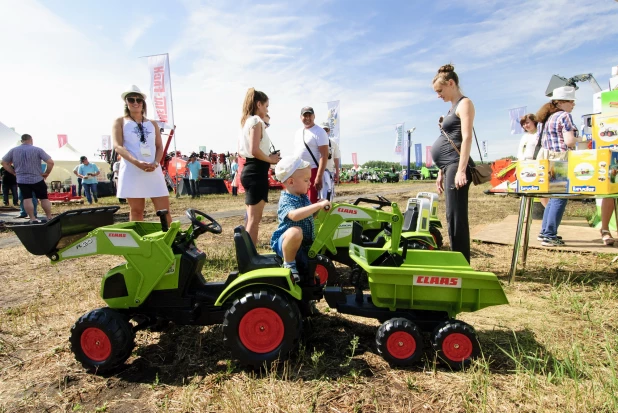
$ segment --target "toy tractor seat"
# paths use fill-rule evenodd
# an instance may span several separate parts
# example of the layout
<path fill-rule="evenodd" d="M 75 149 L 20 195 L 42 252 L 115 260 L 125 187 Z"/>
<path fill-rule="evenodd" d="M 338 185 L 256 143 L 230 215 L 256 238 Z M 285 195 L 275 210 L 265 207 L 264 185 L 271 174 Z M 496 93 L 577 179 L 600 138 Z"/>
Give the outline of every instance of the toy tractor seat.
<path fill-rule="evenodd" d="M 16 235 L 27 250 L 34 255 L 50 255 L 80 238 L 89 232 L 100 227 L 114 224 L 113 215 L 121 207 L 117 206 L 105 207 L 89 208 L 67 211 L 44 223 L 6 223 L 6 227 L 14 231 Z"/>
<path fill-rule="evenodd" d="M 416 231 L 418 216 L 419 215 L 417 206 L 409 204 L 407 209 L 404 214 L 404 220 L 402 230 L 402 232 L 412 232 Z"/>
<path fill-rule="evenodd" d="M 277 258 L 276 254 L 267 254 L 259 255 L 248 233 L 243 226 L 239 226 L 234 229 L 234 239 L 238 269 L 241 274 L 243 274 L 257 269 L 281 267 L 281 263 Z"/>

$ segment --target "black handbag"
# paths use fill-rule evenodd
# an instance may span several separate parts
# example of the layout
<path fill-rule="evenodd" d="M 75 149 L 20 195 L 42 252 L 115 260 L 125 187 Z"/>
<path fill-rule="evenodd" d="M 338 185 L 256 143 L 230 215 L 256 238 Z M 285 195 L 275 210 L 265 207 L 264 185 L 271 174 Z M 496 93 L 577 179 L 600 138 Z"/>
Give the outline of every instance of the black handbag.
<path fill-rule="evenodd" d="M 470 170 L 472 178 L 474 185 L 479 185 L 490 181 L 492 176 L 493 171 L 491 165 L 492 164 L 484 164 L 482 161 L 482 156 L 480 148 L 476 134 L 473 127 L 473 132 L 481 160 L 479 165 L 471 166 L 468 162 L 468 167 Z M 441 125 L 440 128 L 448 140 L 460 157 L 461 157 L 461 153 L 452 140 L 446 131 L 445 132 Z"/>

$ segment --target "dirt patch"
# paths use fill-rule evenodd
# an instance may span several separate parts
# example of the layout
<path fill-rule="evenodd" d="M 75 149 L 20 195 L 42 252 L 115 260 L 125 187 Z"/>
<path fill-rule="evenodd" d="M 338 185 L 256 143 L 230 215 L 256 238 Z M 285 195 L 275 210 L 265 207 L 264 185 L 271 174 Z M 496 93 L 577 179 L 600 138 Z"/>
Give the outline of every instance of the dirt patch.
<path fill-rule="evenodd" d="M 458 317 L 476 327 L 484 354 L 468 371 L 455 373 L 436 364 L 429 349 L 423 361 L 411 369 L 392 369 L 374 349 L 377 320 L 338 314 L 323 302 L 317 303 L 322 315 L 307 322 L 300 347 L 288 362 L 266 372 L 254 372 L 238 367 L 224 346 L 220 327 L 168 326 L 161 331 L 139 331 L 134 351 L 124 367 L 106 377 L 86 373 L 73 357 L 67 339 L 70 328 L 79 316 L 104 304 L 99 297 L 101 275 L 123 259 L 100 256 L 78 259 L 51 266 L 46 257 L 32 257 L 20 246 L 0 249 L 0 412 L 66 411 L 103 412 L 196 412 L 200 411 L 373 412 L 448 411 L 453 412 L 518 411 L 611 412 L 618 408 L 618 378 L 613 368 L 618 332 L 618 289 L 612 256 L 530 250 L 526 275 L 512 285 L 503 284 L 511 305 L 493 307 Z M 204 234 L 197 244 L 208 255 L 208 264 L 203 271 L 208 280 L 222 280 L 234 267 L 233 228 L 243 223 L 243 216 L 217 218 L 224 230 L 220 235 Z M 472 188 L 470 199 L 470 219 L 472 227 L 499 220 L 518 211 L 518 200 L 484 196 L 479 188 Z M 473 243 L 472 264 L 475 269 L 494 272 L 505 283 L 512 253 L 511 247 Z M 432 183 L 343 186 L 339 193 L 349 197 L 394 191 L 386 197 L 401 204 L 421 190 L 432 190 Z M 266 252 L 277 221 L 275 211 L 266 212 L 262 224 L 257 248 Z M 202 198 L 195 207 L 208 213 L 226 209 Z M 570 202 L 566 214 L 589 214 L 588 207 Z M 226 210 L 243 210 L 243 205 L 231 200 Z M 441 199 L 439 212 L 444 222 L 444 203 Z M 278 197 L 271 196 L 272 206 Z"/>

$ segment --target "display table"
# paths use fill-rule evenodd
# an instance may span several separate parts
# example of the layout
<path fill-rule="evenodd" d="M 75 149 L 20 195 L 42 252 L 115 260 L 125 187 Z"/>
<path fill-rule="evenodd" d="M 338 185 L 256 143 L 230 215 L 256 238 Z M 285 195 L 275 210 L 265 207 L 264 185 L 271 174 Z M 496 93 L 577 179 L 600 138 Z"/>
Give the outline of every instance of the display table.
<path fill-rule="evenodd" d="M 614 212 L 618 223 L 618 194 L 603 195 L 593 194 L 586 195 L 584 194 L 562 194 L 540 193 L 493 193 L 489 190 L 487 194 L 514 196 L 521 198 L 516 232 L 511 265 L 509 276 L 509 284 L 514 281 L 516 275 L 520 249 L 522 253 L 522 274 L 525 269 L 526 264 L 529 239 L 532 204 L 534 198 L 559 198 L 571 200 L 613 198 L 614 200 Z M 522 243 L 522 231 L 523 233 L 523 246 Z"/>

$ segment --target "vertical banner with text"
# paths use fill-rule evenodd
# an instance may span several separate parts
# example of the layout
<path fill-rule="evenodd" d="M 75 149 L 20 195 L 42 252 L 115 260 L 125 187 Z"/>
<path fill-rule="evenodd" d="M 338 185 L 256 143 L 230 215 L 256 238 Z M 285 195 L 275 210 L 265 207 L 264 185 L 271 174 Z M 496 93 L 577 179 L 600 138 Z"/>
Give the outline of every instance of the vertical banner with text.
<path fill-rule="evenodd" d="M 57 135 L 58 141 L 58 146 L 59 148 L 62 147 L 68 143 L 68 139 L 67 135 L 63 134 L 59 134 Z"/>
<path fill-rule="evenodd" d="M 151 104 L 152 110 L 154 114 L 154 120 L 162 127 L 166 129 L 174 129 L 173 108 L 171 84 L 169 61 L 169 54 L 162 54 L 148 57 L 148 63 L 151 80 L 150 92 Z"/>
<path fill-rule="evenodd" d="M 482 148 L 483 156 L 484 158 L 488 158 L 488 141 L 484 140 L 483 142 L 482 140 Z"/>
<path fill-rule="evenodd" d="M 352 162 L 354 166 L 355 169 L 359 168 L 358 167 L 357 153 L 352 153 Z"/>
<path fill-rule="evenodd" d="M 433 164 L 433 162 L 431 154 L 431 146 L 426 146 L 426 167 L 430 168 Z"/>
<path fill-rule="evenodd" d="M 415 144 L 415 163 L 417 168 L 420 168 L 422 165 L 422 144 Z"/>
<path fill-rule="evenodd" d="M 109 135 L 102 135 L 101 138 L 101 150 L 107 151 L 112 149 L 111 140 L 111 136 Z"/>
<path fill-rule="evenodd" d="M 405 124 L 401 123 L 395 125 L 396 137 L 394 153 L 397 155 L 402 155 L 404 144 L 404 125 Z"/>
<path fill-rule="evenodd" d="M 327 102 L 328 108 L 328 112 L 327 121 L 330 126 L 330 133 L 329 137 L 334 140 L 339 146 L 341 151 L 340 136 L 340 101 L 335 101 Z"/>

